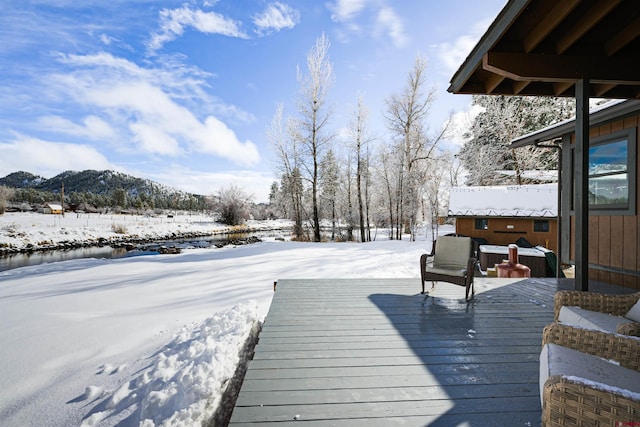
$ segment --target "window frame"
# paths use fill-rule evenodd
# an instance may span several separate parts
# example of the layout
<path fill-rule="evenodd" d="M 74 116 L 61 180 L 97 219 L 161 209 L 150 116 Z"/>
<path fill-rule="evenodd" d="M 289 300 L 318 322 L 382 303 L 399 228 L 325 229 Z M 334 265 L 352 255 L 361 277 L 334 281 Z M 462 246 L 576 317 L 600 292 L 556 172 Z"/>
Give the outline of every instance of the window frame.
<path fill-rule="evenodd" d="M 489 228 L 489 218 L 485 217 L 481 217 L 483 218 L 475 218 L 474 221 L 474 230 L 488 230 Z M 484 224 L 482 228 L 478 228 L 478 225 L 481 220 L 483 224 Z"/>
<path fill-rule="evenodd" d="M 589 204 L 589 213 L 593 215 L 636 215 L 637 169 L 637 143 L 636 139 L 637 131 L 637 126 L 590 139 L 589 150 L 597 146 L 615 143 L 625 140 L 627 141 L 627 170 L 628 192 L 628 200 L 626 204 L 611 205 L 605 205 Z M 571 214 L 575 213 L 575 182 L 571 178 Z M 575 142 L 571 148 L 571 175 L 574 176 L 575 166 Z M 591 175 L 587 178 L 591 180 Z"/>
<path fill-rule="evenodd" d="M 551 229 L 550 226 L 550 221 L 547 219 L 535 219 L 533 225 L 533 232 L 536 233 L 549 233 Z M 538 224 L 541 224 L 539 225 L 545 224 L 545 230 L 540 230 L 536 229 Z"/>

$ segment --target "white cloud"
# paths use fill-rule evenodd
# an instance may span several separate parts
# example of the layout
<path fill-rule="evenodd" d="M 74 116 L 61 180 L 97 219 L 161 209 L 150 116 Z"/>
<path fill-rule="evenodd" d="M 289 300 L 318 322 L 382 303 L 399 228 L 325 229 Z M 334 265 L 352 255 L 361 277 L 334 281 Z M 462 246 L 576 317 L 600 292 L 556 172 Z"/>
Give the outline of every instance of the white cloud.
<path fill-rule="evenodd" d="M 181 79 L 182 73 L 175 74 L 164 70 L 144 69 L 128 61 L 105 54 L 89 56 L 69 56 L 64 58 L 69 65 L 75 65 L 77 69 L 67 74 L 55 76 L 51 83 L 62 93 L 71 94 L 77 102 L 99 112 L 100 116 L 108 117 L 113 121 L 112 126 L 132 135 L 126 146 L 120 146 L 121 150 L 167 156 L 175 156 L 191 153 L 211 154 L 242 165 L 254 165 L 259 162 L 260 156 L 256 146 L 250 141 L 240 141 L 234 131 L 216 117 L 209 115 L 199 120 L 197 113 L 180 103 L 186 98 L 199 96 L 198 85 L 194 82 L 189 86 L 184 87 L 177 80 Z M 201 99 L 201 103 L 207 103 L 208 99 Z"/>
<path fill-rule="evenodd" d="M 403 22 L 395 10 L 390 6 L 386 5 L 386 1 L 382 0 L 337 0 L 333 3 L 328 3 L 327 8 L 332 12 L 331 19 L 335 22 L 342 24 L 342 28 L 337 30 L 339 40 L 348 41 L 348 34 L 357 34 L 367 30 L 377 37 L 389 37 L 395 47 L 402 47 L 406 45 L 408 38 L 405 31 Z"/>
<path fill-rule="evenodd" d="M 107 35 L 103 33 L 101 34 L 100 34 L 99 38 L 102 43 L 106 45 L 111 45 L 112 42 L 117 41 L 116 39 Z"/>
<path fill-rule="evenodd" d="M 383 7 L 378 11 L 377 20 L 378 27 L 377 31 L 381 32 L 390 36 L 393 42 L 396 47 L 403 47 L 407 41 L 407 37 L 404 30 L 404 26 L 402 21 L 394 10 L 389 7 Z"/>
<path fill-rule="evenodd" d="M 180 154 L 180 149 L 178 141 L 169 134 L 153 125 L 142 122 L 133 122 L 129 124 L 129 128 L 133 134 L 133 139 L 139 144 L 139 148 L 144 152 L 154 154 L 174 156 Z"/>
<path fill-rule="evenodd" d="M 364 10 L 368 0 L 336 0 L 335 3 L 326 5 L 333 13 L 331 17 L 334 22 L 343 22 L 351 20 L 357 15 Z"/>
<path fill-rule="evenodd" d="M 52 142 L 17 134 L 11 142 L 0 142 L 0 157 L 4 159 L 12 159 L 11 162 L 0 162 L 0 176 L 5 176 L 10 173 L 21 170 L 26 171 L 35 171 L 44 176 L 53 176 L 65 170 L 79 170 L 92 169 L 101 170 L 105 169 L 120 170 L 117 166 L 112 164 L 100 153 L 94 148 L 87 145 L 57 142 Z"/>
<path fill-rule="evenodd" d="M 254 16 L 253 19 L 254 24 L 258 27 L 257 32 L 260 34 L 265 34 L 271 32 L 272 30 L 279 31 L 282 29 L 289 29 L 294 27 L 300 22 L 300 16 L 299 12 L 288 5 L 278 2 L 268 4 L 263 13 Z"/>
<path fill-rule="evenodd" d="M 38 122 L 38 127 L 42 130 L 47 130 L 66 134 L 76 136 L 88 138 L 94 140 L 99 140 L 110 139 L 116 136 L 116 132 L 109 123 L 98 117 L 90 115 L 83 119 L 82 124 L 78 124 L 59 116 L 50 115 L 40 118 Z"/>
<path fill-rule="evenodd" d="M 229 19 L 218 13 L 191 9 L 186 6 L 176 9 L 163 9 L 160 13 L 160 32 L 152 34 L 148 47 L 151 51 L 155 51 L 161 48 L 167 42 L 174 40 L 184 33 L 185 28 L 193 28 L 200 32 L 210 34 L 218 34 L 231 37 L 246 38 L 248 37 L 240 28 L 240 24 L 236 21 Z"/>
<path fill-rule="evenodd" d="M 137 176 L 143 176 L 147 178 L 191 193 L 205 195 L 211 195 L 217 193 L 220 189 L 235 185 L 241 187 L 249 195 L 253 196 L 255 202 L 267 202 L 269 195 L 272 182 L 276 180 L 271 172 L 250 171 L 240 170 L 225 172 L 205 172 L 189 169 L 179 165 L 169 165 L 157 174 L 141 172 L 129 172 Z"/>
<path fill-rule="evenodd" d="M 479 22 L 472 27 L 470 32 L 459 37 L 452 42 L 448 43 L 443 43 L 438 46 L 439 56 L 446 68 L 445 72 L 449 75 L 452 75 L 464 61 L 480 38 L 486 31 L 492 21 L 488 19 Z"/>

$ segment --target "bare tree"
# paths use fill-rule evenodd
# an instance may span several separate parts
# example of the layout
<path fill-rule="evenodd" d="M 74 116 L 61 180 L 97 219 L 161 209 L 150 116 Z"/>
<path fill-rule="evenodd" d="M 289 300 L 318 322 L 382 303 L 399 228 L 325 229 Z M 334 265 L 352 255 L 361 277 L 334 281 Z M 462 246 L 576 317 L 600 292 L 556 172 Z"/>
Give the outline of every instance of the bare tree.
<path fill-rule="evenodd" d="M 330 217 L 332 225 L 332 234 L 331 239 L 335 241 L 336 223 L 338 219 L 337 202 L 339 187 L 339 178 L 340 172 L 338 163 L 333 151 L 329 150 L 321 162 L 320 166 L 321 170 L 320 187 L 320 197 L 322 201 L 322 204 L 327 212 L 321 212 L 324 214 L 328 214 Z"/>
<path fill-rule="evenodd" d="M 279 170 L 281 177 L 281 190 L 283 194 L 282 201 L 290 207 L 286 211 L 290 212 L 290 216 L 294 223 L 293 235 L 298 239 L 302 238 L 303 234 L 303 188 L 300 173 L 300 160 L 301 154 L 297 143 L 295 139 L 289 138 L 287 128 L 283 114 L 283 106 L 278 104 L 272 121 L 267 130 L 267 136 L 276 154 L 277 160 L 276 168 Z"/>
<path fill-rule="evenodd" d="M 252 196 L 248 195 L 238 186 L 232 185 L 226 188 L 220 189 L 217 195 L 212 197 L 214 210 L 218 213 L 221 222 L 228 225 L 239 225 L 249 218 L 250 206 L 253 203 Z"/>
<path fill-rule="evenodd" d="M 451 152 L 445 152 L 438 157 L 430 161 L 425 182 L 426 187 L 424 193 L 428 208 L 429 220 L 431 231 L 432 243 L 437 238 L 440 222 L 440 217 L 445 216 L 448 211 L 448 203 L 450 190 L 457 181 L 461 168 L 457 159 Z"/>
<path fill-rule="evenodd" d="M 380 199 L 386 204 L 388 211 L 388 223 L 390 230 L 389 238 L 394 239 L 394 227 L 398 226 L 399 221 L 396 221 L 394 213 L 398 210 L 397 206 L 399 202 L 397 198 L 398 194 L 394 189 L 398 180 L 399 172 L 399 168 L 393 164 L 394 157 L 387 146 L 382 146 L 380 149 L 380 170 L 379 174 L 382 178 L 380 192 Z M 399 234 L 401 232 L 397 229 L 395 233 Z"/>
<path fill-rule="evenodd" d="M 363 95 L 360 95 L 354 110 L 350 126 L 350 138 L 352 142 L 352 147 L 355 154 L 356 170 L 356 187 L 360 236 L 361 242 L 367 242 L 367 237 L 366 228 L 368 227 L 366 207 L 366 194 L 368 183 L 368 165 L 369 163 L 367 145 L 372 139 L 369 137 L 367 129 L 367 120 L 368 112 L 364 103 Z"/>
<path fill-rule="evenodd" d="M 325 106 L 327 92 L 334 80 L 333 67 L 328 54 L 330 44 L 328 39 L 323 33 L 306 56 L 307 73 L 303 73 L 299 68 L 297 75 L 299 87 L 298 117 L 290 128 L 293 139 L 301 145 L 301 165 L 304 171 L 304 175 L 311 185 L 312 211 L 312 222 L 314 234 L 314 241 L 320 241 L 320 221 L 318 200 L 320 160 L 332 138 L 327 131 L 330 116 L 330 112 Z"/>
<path fill-rule="evenodd" d="M 403 224 L 407 230 L 412 230 L 416 220 L 419 192 L 419 187 L 422 163 L 430 158 L 442 134 L 434 139 L 427 137 L 425 121 L 435 97 L 435 87 L 425 93 L 426 75 L 426 62 L 418 55 L 408 76 L 407 83 L 401 95 L 394 95 L 387 99 L 386 117 L 390 131 L 397 137 L 396 152 L 399 158 L 399 172 L 395 187 L 397 202 L 395 215 L 397 223 L 396 230 L 396 238 L 400 240 Z"/>
<path fill-rule="evenodd" d="M 14 193 L 13 189 L 3 185 L 4 186 L 0 186 L 0 214 L 4 214 L 5 211 L 9 200 L 10 200 Z"/>

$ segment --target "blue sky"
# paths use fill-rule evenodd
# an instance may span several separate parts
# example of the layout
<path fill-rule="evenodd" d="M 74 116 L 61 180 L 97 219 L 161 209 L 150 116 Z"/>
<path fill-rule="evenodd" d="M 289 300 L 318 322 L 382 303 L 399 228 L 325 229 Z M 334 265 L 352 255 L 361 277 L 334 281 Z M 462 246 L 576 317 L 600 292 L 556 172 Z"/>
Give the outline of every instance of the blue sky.
<path fill-rule="evenodd" d="M 417 53 L 427 59 L 427 85 L 435 87 L 437 97 L 428 120 L 430 129 L 437 131 L 452 112 L 460 118 L 469 107 L 470 97 L 446 93 L 451 76 L 507 1 L 503 0 L 399 0 L 290 0 L 286 1 L 232 0 L 155 1 L 151 0 L 3 0 L 0 11 L 0 177 L 21 169 L 49 178 L 65 170 L 112 169 L 153 180 L 193 193 L 212 194 L 231 183 L 242 186 L 259 201 L 265 201 L 274 175 L 274 158 L 265 134 L 279 102 L 284 104 L 285 114 L 294 114 L 297 91 L 296 69 L 305 65 L 305 56 L 322 32 L 329 38 L 335 80 L 327 99 L 332 111 L 331 126 L 339 136 L 360 93 L 369 110 L 370 129 L 381 142 L 385 139 L 384 100 L 402 90 Z"/>

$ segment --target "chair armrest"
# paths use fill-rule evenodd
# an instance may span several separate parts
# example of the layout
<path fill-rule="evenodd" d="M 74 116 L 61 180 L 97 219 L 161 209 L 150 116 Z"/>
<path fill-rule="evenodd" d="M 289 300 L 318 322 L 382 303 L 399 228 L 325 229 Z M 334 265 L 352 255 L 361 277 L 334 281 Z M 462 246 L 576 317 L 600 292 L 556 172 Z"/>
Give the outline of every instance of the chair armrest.
<path fill-rule="evenodd" d="M 559 313 L 562 306 L 577 306 L 587 310 L 596 311 L 621 316 L 625 315 L 640 298 L 640 293 L 621 295 L 613 295 L 589 292 L 575 291 L 557 291 L 554 297 L 554 321 L 558 320 Z"/>
<path fill-rule="evenodd" d="M 568 325 L 554 323 L 544 327 L 543 334 L 542 345 L 549 343 L 553 343 L 599 357 L 609 360 L 615 360 L 622 366 L 633 370 L 640 371 L 640 359 L 637 354 L 640 354 L 640 339 L 638 338 L 573 327 Z"/>
<path fill-rule="evenodd" d="M 619 324 L 616 331 L 619 335 L 620 334 L 631 336 L 640 337 L 640 323 L 629 321 L 630 322 Z"/>

